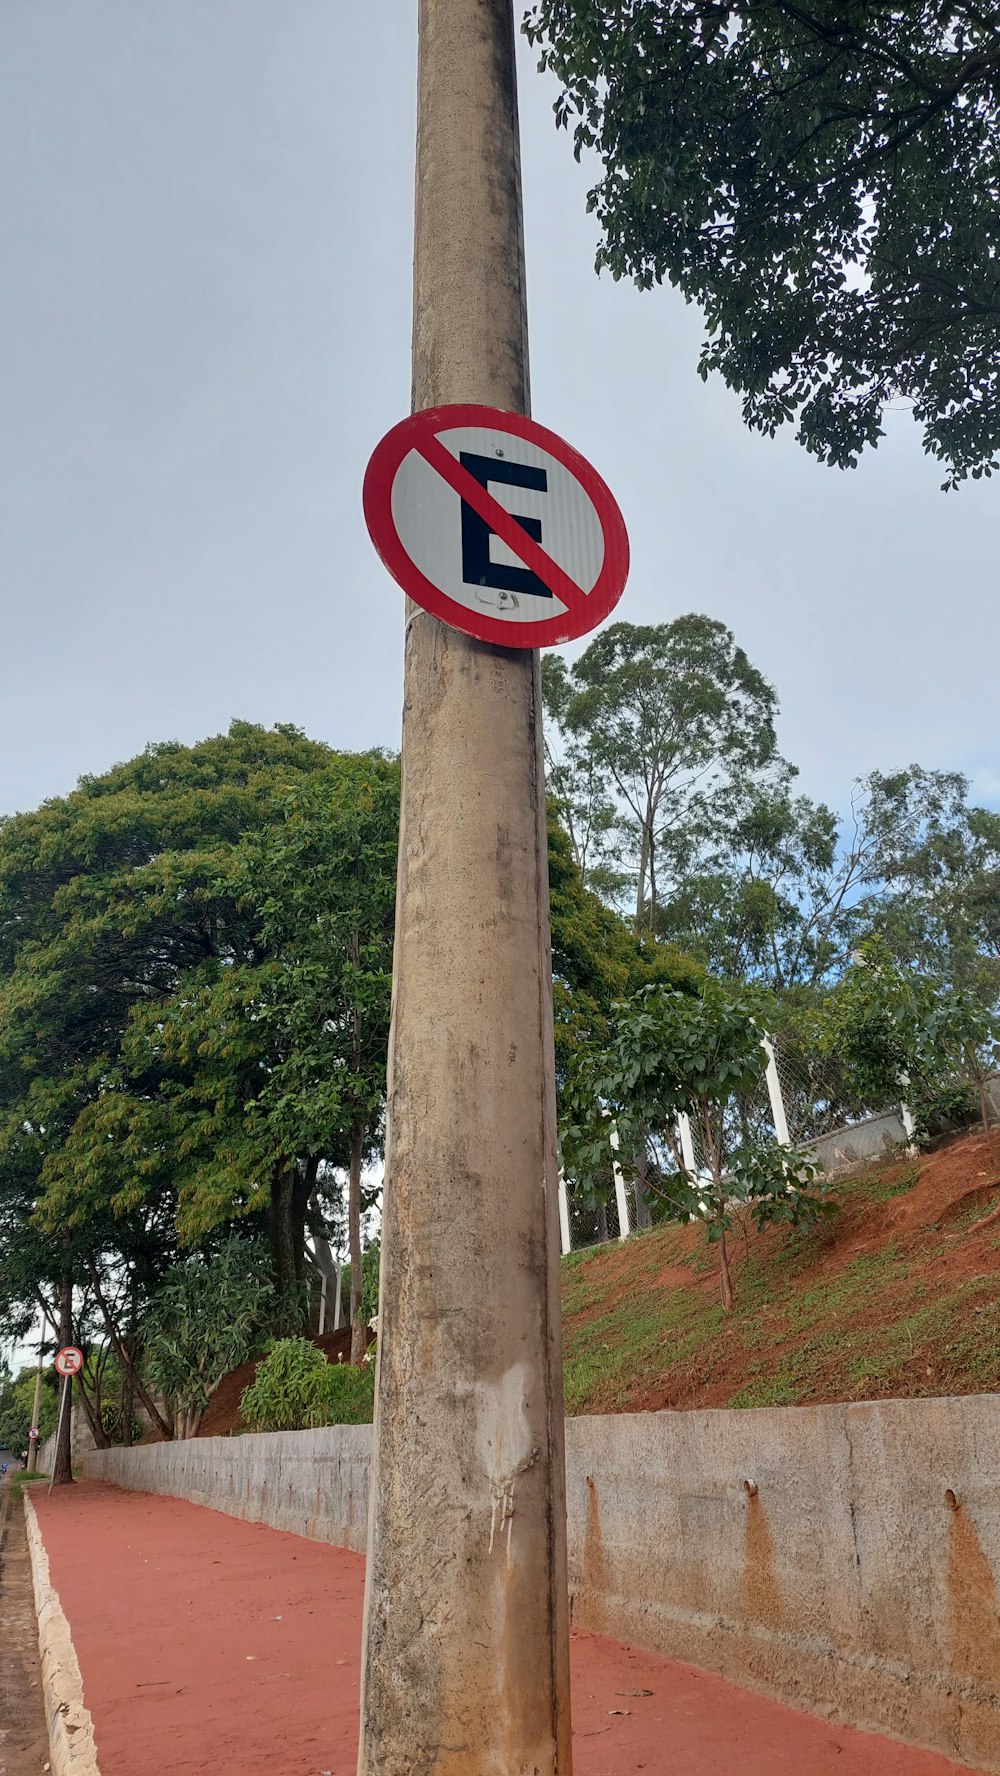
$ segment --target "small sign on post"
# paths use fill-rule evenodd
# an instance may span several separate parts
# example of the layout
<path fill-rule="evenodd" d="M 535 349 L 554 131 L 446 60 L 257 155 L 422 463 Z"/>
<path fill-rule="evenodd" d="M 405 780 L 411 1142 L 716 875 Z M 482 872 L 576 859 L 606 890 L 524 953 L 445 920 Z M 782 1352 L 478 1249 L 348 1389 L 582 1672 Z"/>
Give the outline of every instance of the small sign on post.
<path fill-rule="evenodd" d="M 390 573 L 417 604 L 459 630 L 481 640 L 517 649 L 556 645 L 588 633 L 609 615 L 623 592 L 629 566 L 628 534 L 618 505 L 598 472 L 564 440 L 529 418 L 489 407 L 452 404 L 415 413 L 392 429 L 375 449 L 364 479 L 364 511 L 371 539 Z"/>

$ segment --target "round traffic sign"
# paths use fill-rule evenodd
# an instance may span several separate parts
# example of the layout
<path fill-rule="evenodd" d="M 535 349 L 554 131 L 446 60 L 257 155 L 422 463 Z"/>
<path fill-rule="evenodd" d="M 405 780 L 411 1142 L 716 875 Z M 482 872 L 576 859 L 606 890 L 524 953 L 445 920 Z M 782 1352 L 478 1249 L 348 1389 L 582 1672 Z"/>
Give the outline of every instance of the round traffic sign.
<path fill-rule="evenodd" d="M 519 648 L 555 645 L 588 633 L 608 615 L 622 595 L 629 564 L 627 532 L 618 506 L 599 473 L 562 438 L 528 418 L 484 406 L 454 405 L 419 411 L 393 428 L 375 448 L 364 479 L 364 511 L 371 539 L 390 573 L 416 603 L 453 626 L 484 641 Z"/>
<path fill-rule="evenodd" d="M 29 1429 L 28 1434 L 29 1440 L 34 1441 L 39 1439 L 40 1433 L 38 1429 L 33 1427 Z"/>
<path fill-rule="evenodd" d="M 83 1353 L 78 1347 L 72 1346 L 60 1348 L 54 1360 L 54 1366 L 58 1374 L 63 1377 L 71 1377 L 77 1374 L 82 1370 L 84 1363 Z"/>

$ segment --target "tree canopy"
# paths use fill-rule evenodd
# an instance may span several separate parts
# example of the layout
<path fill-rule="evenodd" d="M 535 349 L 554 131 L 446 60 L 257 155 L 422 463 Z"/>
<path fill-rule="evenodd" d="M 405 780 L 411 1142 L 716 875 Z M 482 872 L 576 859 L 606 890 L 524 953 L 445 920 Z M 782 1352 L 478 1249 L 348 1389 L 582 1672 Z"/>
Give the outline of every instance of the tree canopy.
<path fill-rule="evenodd" d="M 676 866 L 678 834 L 688 849 L 692 835 L 716 830 L 725 822 L 736 787 L 768 765 L 775 755 L 775 693 L 722 622 L 693 613 L 663 624 L 640 626 L 619 622 L 605 628 L 570 667 L 560 655 L 547 655 L 542 667 L 546 714 L 562 738 L 551 772 L 553 792 L 574 844 L 578 864 L 599 887 L 633 887 L 637 927 L 655 928 L 658 901 Z M 606 868 L 609 857 L 619 865 L 618 874 Z"/>
<path fill-rule="evenodd" d="M 922 429 L 925 449 L 947 467 L 946 487 L 996 469 L 1000 428 L 1000 13 L 962 0 L 889 7 L 866 0 L 748 0 L 534 0 L 524 28 L 561 84 L 556 121 L 574 129 L 577 154 L 595 149 L 603 168 L 589 200 L 603 231 L 597 264 L 646 288 L 667 279 L 704 310 L 707 331 L 700 372 L 718 371 L 741 396 L 747 423 L 768 434 L 790 420 L 805 447 L 826 463 L 847 467 L 880 438 L 888 404 L 905 400 Z"/>
<path fill-rule="evenodd" d="M 170 1406 L 157 1407 L 141 1376 L 153 1374 L 143 1341 L 158 1321 L 149 1311 L 173 1276 L 209 1274 L 234 1232 L 267 1233 L 274 1282 L 288 1328 L 300 1326 L 307 1238 L 338 1237 L 346 1172 L 357 1354 L 366 1342 L 360 1224 L 367 1198 L 361 1171 L 381 1152 L 391 981 L 399 791 L 399 763 L 378 753 L 338 754 L 290 729 L 234 723 L 228 734 L 192 746 L 160 745 L 35 811 L 0 823 L 0 1312 L 15 1335 L 41 1310 L 58 1337 L 61 1306 L 72 1301 L 73 1335 L 88 1349 L 110 1339 L 127 1419 L 134 1390 L 164 1431 L 170 1430 Z M 553 818 L 551 868 L 556 1025 L 562 1054 L 606 1018 L 615 999 L 653 978 L 681 982 L 700 973 L 668 944 L 634 936 L 620 917 L 585 888 L 564 835 Z M 83 1380 L 98 1432 L 102 1409 L 98 1364 Z M 192 1406 L 159 1377 L 184 1424 Z"/>

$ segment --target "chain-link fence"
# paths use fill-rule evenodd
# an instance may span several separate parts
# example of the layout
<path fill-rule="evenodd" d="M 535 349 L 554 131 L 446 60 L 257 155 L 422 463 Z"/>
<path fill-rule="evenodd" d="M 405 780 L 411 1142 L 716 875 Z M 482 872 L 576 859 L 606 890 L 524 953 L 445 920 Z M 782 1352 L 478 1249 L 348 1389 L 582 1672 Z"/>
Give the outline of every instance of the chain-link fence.
<path fill-rule="evenodd" d="M 795 1146 L 810 1142 L 886 1109 L 885 1103 L 867 1103 L 849 1089 L 843 1068 L 835 1057 L 808 1049 L 789 1035 L 781 1034 L 772 1038 L 772 1048 L 790 1142 Z"/>
<path fill-rule="evenodd" d="M 752 1093 L 731 1097 L 723 1117 L 723 1162 L 740 1148 L 771 1143 L 809 1148 L 825 1171 L 834 1173 L 910 1143 L 914 1129 L 905 1105 L 868 1104 L 850 1092 L 838 1059 L 809 1050 L 788 1036 L 778 1035 L 763 1042 L 767 1065 Z M 577 1249 L 627 1237 L 630 1233 L 652 1225 L 655 1192 L 644 1189 L 634 1164 L 619 1165 L 616 1134 L 609 1124 L 608 1168 L 597 1189 L 597 1201 L 583 1198 L 570 1179 L 560 1185 L 560 1213 L 563 1250 Z M 653 1156 L 659 1176 L 666 1186 L 680 1158 L 690 1179 L 712 1178 L 702 1131 L 686 1117 L 680 1117 L 672 1141 L 659 1143 Z"/>

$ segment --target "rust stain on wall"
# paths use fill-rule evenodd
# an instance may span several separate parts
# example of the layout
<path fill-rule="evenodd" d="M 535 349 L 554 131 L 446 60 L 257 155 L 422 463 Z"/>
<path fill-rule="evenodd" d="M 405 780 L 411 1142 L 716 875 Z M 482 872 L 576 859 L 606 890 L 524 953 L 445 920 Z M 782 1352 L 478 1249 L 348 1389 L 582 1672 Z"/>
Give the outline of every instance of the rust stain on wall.
<path fill-rule="evenodd" d="M 950 1599 L 952 1658 L 955 1669 L 994 1688 L 1000 1680 L 1000 1606 L 993 1568 L 980 1543 L 974 1524 L 965 1510 L 959 1507 L 950 1516 L 949 1562 L 947 1579 Z"/>
<path fill-rule="evenodd" d="M 582 1585 L 584 1590 L 596 1593 L 603 1598 L 607 1587 L 607 1563 L 604 1545 L 597 1486 L 591 1477 L 587 1476 L 587 1512 L 582 1565 Z"/>
<path fill-rule="evenodd" d="M 755 1494 L 748 1498 L 745 1531 L 744 1566 L 740 1590 L 740 1608 L 743 1618 L 779 1630 L 787 1625 L 776 1565 L 776 1550 L 766 1511 L 759 1496 Z"/>

